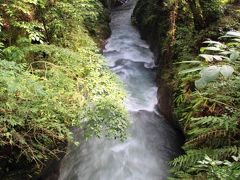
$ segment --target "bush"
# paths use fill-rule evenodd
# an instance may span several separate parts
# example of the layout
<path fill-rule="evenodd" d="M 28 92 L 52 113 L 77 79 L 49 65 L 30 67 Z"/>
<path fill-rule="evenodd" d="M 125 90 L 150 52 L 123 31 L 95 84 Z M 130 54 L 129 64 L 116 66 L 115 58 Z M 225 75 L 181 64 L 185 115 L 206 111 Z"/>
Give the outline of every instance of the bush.
<path fill-rule="evenodd" d="M 178 178 L 212 178 L 223 179 L 228 178 L 237 179 L 239 175 L 240 162 L 231 157 L 236 157 L 240 154 L 239 141 L 240 130 L 239 127 L 240 108 L 239 99 L 240 93 L 239 74 L 240 70 L 239 61 L 239 42 L 240 32 L 229 32 L 223 37 L 231 40 L 224 43 L 213 41 L 206 41 L 207 47 L 201 48 L 202 54 L 199 56 L 205 61 L 192 61 L 180 62 L 180 64 L 185 63 L 190 64 L 195 67 L 180 72 L 179 75 L 182 83 L 181 88 L 182 90 L 177 97 L 175 103 L 177 104 L 176 109 L 177 115 L 181 120 L 187 137 L 184 147 L 186 154 L 174 159 L 172 162 L 174 172 Z M 207 156 L 207 160 L 201 161 Z M 198 73 L 199 69 L 202 72 Z M 223 163 L 230 162 L 227 164 Z M 218 164 L 213 164 L 217 162 Z"/>
<path fill-rule="evenodd" d="M 77 139 L 73 139 L 71 131 L 73 127 L 82 128 L 85 139 L 93 136 L 125 139 L 128 125 L 127 115 L 123 103 L 125 96 L 122 85 L 118 79 L 108 68 L 95 43 L 89 35 L 89 31 L 97 26 L 103 15 L 103 7 L 98 1 L 86 0 L 77 1 L 59 1 L 55 2 L 49 1 L 14 1 L 10 6 L 8 1 L 0 5 L 0 9 L 7 8 L 0 22 L 11 22 L 7 24 L 1 23 L 2 27 L 0 50 L 0 82 L 1 86 L 0 93 L 0 164 L 0 177 L 7 178 L 13 174 L 13 178 L 23 177 L 24 180 L 29 176 L 39 173 L 47 160 L 58 157 L 59 153 L 63 152 L 67 143 L 79 143 Z M 42 27 L 37 30 L 33 27 L 30 34 L 29 27 L 36 23 Z M 15 26 L 16 23 L 25 24 L 30 26 Z M 30 18 L 21 18 L 23 14 Z M 94 14 L 90 10 L 97 10 Z M 38 35 L 33 36 L 34 32 Z"/>

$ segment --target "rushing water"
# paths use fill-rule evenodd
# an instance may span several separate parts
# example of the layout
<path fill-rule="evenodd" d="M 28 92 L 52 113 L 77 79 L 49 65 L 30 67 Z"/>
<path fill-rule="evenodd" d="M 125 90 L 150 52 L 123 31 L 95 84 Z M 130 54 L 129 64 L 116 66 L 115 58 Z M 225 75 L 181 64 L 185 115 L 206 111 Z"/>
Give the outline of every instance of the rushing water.
<path fill-rule="evenodd" d="M 108 42 L 104 51 L 104 55 L 108 60 L 109 67 L 121 78 L 125 85 L 128 95 L 126 106 L 129 112 L 131 121 L 131 126 L 128 139 L 124 142 L 112 141 L 94 138 L 87 142 L 81 144 L 80 147 L 76 148 L 65 157 L 61 166 L 60 175 L 60 180 L 156 180 L 165 179 L 168 175 L 168 161 L 176 154 L 179 149 L 179 140 L 174 130 L 166 122 L 162 116 L 158 114 L 155 108 L 157 101 L 157 88 L 155 82 L 155 76 L 153 55 L 148 46 L 140 37 L 139 33 L 130 23 L 131 14 L 135 4 L 134 0 L 112 11 L 112 20 L 111 24 L 112 34 Z"/>

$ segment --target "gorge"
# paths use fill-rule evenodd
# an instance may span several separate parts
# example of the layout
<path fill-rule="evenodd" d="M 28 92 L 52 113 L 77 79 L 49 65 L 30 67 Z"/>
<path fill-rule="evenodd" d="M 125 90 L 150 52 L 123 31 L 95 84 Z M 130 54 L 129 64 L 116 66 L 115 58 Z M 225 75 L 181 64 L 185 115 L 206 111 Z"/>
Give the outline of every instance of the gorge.
<path fill-rule="evenodd" d="M 136 1 L 130 0 L 126 4 L 112 10 L 110 28 L 111 26 L 112 34 L 108 40 L 103 54 L 107 58 L 107 62 L 112 71 L 118 75 L 123 82 L 127 93 L 126 107 L 129 113 L 131 123 L 127 140 L 123 143 L 116 140 L 111 140 L 94 138 L 86 142 L 82 142 L 79 147 L 71 149 L 62 162 L 60 172 L 60 180 L 111 180 L 147 180 L 145 179 L 154 180 L 165 179 L 169 175 L 168 170 L 168 162 L 180 152 L 180 138 L 177 133 L 158 111 L 156 107 L 157 103 L 157 89 L 155 81 L 156 77 L 156 69 L 153 55 L 145 41 L 141 40 L 140 36 L 136 28 L 131 24 L 131 17 Z"/>

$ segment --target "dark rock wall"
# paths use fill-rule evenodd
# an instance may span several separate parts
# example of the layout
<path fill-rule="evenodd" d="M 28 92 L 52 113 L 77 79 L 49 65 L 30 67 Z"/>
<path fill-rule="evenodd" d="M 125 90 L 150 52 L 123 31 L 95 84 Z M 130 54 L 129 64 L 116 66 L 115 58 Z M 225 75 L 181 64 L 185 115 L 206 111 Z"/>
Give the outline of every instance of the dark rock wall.
<path fill-rule="evenodd" d="M 166 7 L 164 1 L 162 0 L 139 0 L 135 8 L 132 16 L 132 20 L 133 22 L 138 28 L 139 29 L 143 39 L 144 39 L 149 43 L 151 48 L 155 55 L 155 63 L 160 65 L 164 65 L 167 64 L 167 60 L 165 57 L 165 50 L 166 52 L 165 46 L 168 40 L 167 38 L 168 36 L 167 34 L 170 26 L 169 17 L 170 10 Z"/>
<path fill-rule="evenodd" d="M 155 62 L 158 66 L 158 72 L 156 81 L 158 85 L 158 109 L 164 116 L 177 130 L 181 131 L 181 129 L 178 120 L 175 119 L 173 115 L 173 94 L 171 86 L 167 83 L 171 75 L 171 62 L 172 62 L 170 45 L 171 41 L 168 34 L 169 30 L 171 27 L 170 15 L 171 11 L 169 7 L 166 4 L 168 0 L 139 0 L 134 10 L 132 17 L 132 21 L 134 25 L 138 28 L 143 39 L 147 41 L 150 45 L 150 47 L 153 52 L 155 56 Z"/>

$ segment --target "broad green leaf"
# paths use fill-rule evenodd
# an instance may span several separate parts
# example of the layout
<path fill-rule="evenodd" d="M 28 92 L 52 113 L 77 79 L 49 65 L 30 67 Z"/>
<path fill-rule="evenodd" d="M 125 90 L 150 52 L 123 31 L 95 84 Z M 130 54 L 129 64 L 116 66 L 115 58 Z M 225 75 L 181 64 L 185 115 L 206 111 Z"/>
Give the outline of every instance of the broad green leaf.
<path fill-rule="evenodd" d="M 232 53 L 229 51 L 223 51 L 218 54 L 224 55 L 228 55 Z M 224 58 L 226 58 L 225 56 Z"/>
<path fill-rule="evenodd" d="M 195 81 L 195 87 L 198 89 L 202 89 L 207 86 L 207 82 L 202 78 L 200 78 L 200 79 Z"/>
<path fill-rule="evenodd" d="M 239 161 L 240 159 L 240 155 L 239 157 L 233 156 L 231 157 L 235 160 L 233 161 Z"/>
<path fill-rule="evenodd" d="M 232 77 L 232 75 L 234 71 L 233 67 L 228 65 L 224 65 L 220 68 L 220 72 L 225 78 L 229 78 L 231 75 Z"/>
<path fill-rule="evenodd" d="M 240 38 L 240 32 L 236 31 L 231 31 L 227 32 L 224 36 L 219 37 L 222 38 Z"/>
<path fill-rule="evenodd" d="M 179 72 L 179 74 L 185 74 L 194 72 L 199 71 L 203 69 L 203 67 L 196 67 L 198 68 L 193 68 L 184 70 Z"/>
<path fill-rule="evenodd" d="M 225 45 L 217 41 L 207 40 L 209 41 L 205 41 L 202 43 L 210 44 L 214 44 L 222 46 L 226 46 Z"/>
<path fill-rule="evenodd" d="M 212 51 L 224 51 L 218 47 L 204 47 L 202 48 L 205 52 L 205 50 Z"/>
<path fill-rule="evenodd" d="M 215 60 L 218 61 L 222 61 L 223 59 L 227 59 L 227 57 L 221 55 L 217 55 L 203 54 L 198 55 L 206 60 L 206 61 L 211 62 Z"/>
<path fill-rule="evenodd" d="M 233 51 L 230 56 L 230 60 L 233 61 L 235 61 L 239 58 L 240 54 L 238 51 Z"/>
<path fill-rule="evenodd" d="M 216 66 L 210 66 L 208 67 L 203 69 L 200 73 L 201 76 L 206 82 L 210 82 L 216 80 L 218 78 L 220 71 L 220 67 Z"/>
<path fill-rule="evenodd" d="M 199 56 L 205 59 L 205 60 L 210 62 L 213 61 L 213 55 L 205 54 L 200 54 Z"/>
<path fill-rule="evenodd" d="M 201 64 L 203 62 L 199 61 L 183 61 L 174 63 L 175 64 Z"/>
<path fill-rule="evenodd" d="M 226 36 L 235 37 L 240 38 L 240 32 L 236 31 L 230 31 L 226 33 Z"/>
<path fill-rule="evenodd" d="M 207 155 L 205 155 L 205 159 L 208 161 L 212 161 L 212 159 Z"/>
<path fill-rule="evenodd" d="M 221 61 L 226 57 L 218 55 L 214 55 L 213 58 L 218 61 Z"/>
<path fill-rule="evenodd" d="M 238 38 L 236 38 L 232 40 L 239 42 L 240 42 L 240 39 Z"/>

